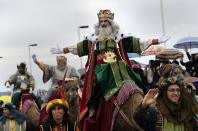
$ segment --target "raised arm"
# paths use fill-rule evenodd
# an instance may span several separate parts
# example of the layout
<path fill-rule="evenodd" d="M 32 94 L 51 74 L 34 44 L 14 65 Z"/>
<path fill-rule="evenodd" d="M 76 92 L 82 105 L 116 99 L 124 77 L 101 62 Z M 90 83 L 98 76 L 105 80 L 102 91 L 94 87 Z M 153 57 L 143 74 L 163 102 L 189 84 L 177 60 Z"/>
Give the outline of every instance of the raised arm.
<path fill-rule="evenodd" d="M 189 52 L 188 53 L 188 49 L 189 48 L 185 47 L 185 51 L 187 56 L 190 61 L 191 57 L 191 56 Z"/>
<path fill-rule="evenodd" d="M 156 112 L 155 107 L 149 107 L 149 105 L 153 105 L 153 103 L 155 103 L 156 96 L 158 92 L 158 89 L 150 89 L 146 95 L 145 96 L 141 104 L 135 111 L 134 114 L 134 118 L 136 122 L 137 122 L 139 126 L 145 130 L 155 130 L 155 126 L 156 116 Z"/>
<path fill-rule="evenodd" d="M 140 53 L 149 47 L 149 46 L 157 44 L 166 42 L 170 37 L 168 36 L 163 36 L 157 39 L 142 39 L 131 36 L 127 37 L 123 37 L 123 38 L 120 42 L 121 47 L 123 45 L 124 50 L 127 52 Z"/>
<path fill-rule="evenodd" d="M 43 72 L 43 82 L 45 83 L 53 76 L 54 72 L 54 68 L 55 66 L 45 64 L 42 62 L 37 61 L 37 58 L 35 54 L 33 55 L 32 56 L 33 61 L 39 66 L 39 67 Z"/>
<path fill-rule="evenodd" d="M 71 53 L 75 55 L 77 55 L 78 54 L 77 49 L 77 45 L 74 45 L 69 47 L 61 48 L 57 45 L 57 47 L 55 48 L 51 48 L 50 52 L 53 54 L 62 54 Z"/>
<path fill-rule="evenodd" d="M 149 46 L 153 45 L 167 42 L 170 38 L 170 36 L 162 36 L 156 39 L 142 40 L 140 38 L 140 47 L 142 51 L 143 51 L 149 47 Z"/>
<path fill-rule="evenodd" d="M 157 89 L 159 88 L 154 88 L 156 89 L 150 89 L 145 96 L 142 102 L 142 107 L 145 108 L 148 106 L 153 105 L 156 101 L 156 95 L 157 95 L 159 90 Z"/>
<path fill-rule="evenodd" d="M 36 63 L 43 72 L 44 69 L 44 64 L 43 63 L 38 61 L 37 58 L 38 57 L 34 54 L 33 53 L 32 58 L 35 64 Z"/>
<path fill-rule="evenodd" d="M 5 86 L 8 87 L 13 84 L 15 84 L 16 80 L 16 74 L 12 74 L 14 75 L 11 75 L 7 81 L 5 82 Z"/>

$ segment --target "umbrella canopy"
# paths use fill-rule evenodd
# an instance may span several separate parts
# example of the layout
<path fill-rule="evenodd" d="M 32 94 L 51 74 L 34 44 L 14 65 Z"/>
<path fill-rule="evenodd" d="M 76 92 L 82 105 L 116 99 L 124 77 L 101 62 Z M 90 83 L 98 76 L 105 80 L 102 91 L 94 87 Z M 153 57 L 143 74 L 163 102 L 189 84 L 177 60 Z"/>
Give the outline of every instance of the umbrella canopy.
<path fill-rule="evenodd" d="M 140 55 L 136 53 L 127 53 L 127 54 L 129 58 L 133 58 L 140 57 Z"/>
<path fill-rule="evenodd" d="M 188 48 L 192 49 L 190 48 L 198 48 L 198 37 L 188 37 L 181 39 L 177 41 L 175 45 L 173 45 L 174 48 L 183 49 Z"/>
<path fill-rule="evenodd" d="M 156 53 L 161 51 L 165 49 L 165 47 L 158 45 L 152 45 L 140 54 L 143 56 L 152 55 L 156 55 Z"/>
<path fill-rule="evenodd" d="M 165 49 L 161 51 L 156 54 L 156 59 L 165 60 L 175 60 L 179 58 L 183 58 L 183 53 L 180 51 L 176 49 Z"/>

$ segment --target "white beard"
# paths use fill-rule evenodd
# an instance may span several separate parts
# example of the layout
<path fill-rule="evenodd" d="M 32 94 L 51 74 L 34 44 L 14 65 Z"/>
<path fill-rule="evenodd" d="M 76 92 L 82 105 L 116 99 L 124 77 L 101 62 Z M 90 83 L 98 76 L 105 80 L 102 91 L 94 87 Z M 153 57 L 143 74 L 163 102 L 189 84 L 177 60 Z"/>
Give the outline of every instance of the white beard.
<path fill-rule="evenodd" d="M 102 35 L 111 35 L 113 33 L 112 28 L 109 24 L 107 27 L 101 27 L 100 25 L 99 29 L 99 33 L 100 37 Z"/>
<path fill-rule="evenodd" d="M 109 35 L 113 36 L 118 33 L 119 29 L 120 29 L 118 24 L 116 24 L 113 20 L 109 19 L 107 20 L 110 22 L 110 26 L 109 24 L 106 28 L 102 28 L 100 24 L 98 22 L 95 26 L 95 34 L 96 36 L 103 35 Z"/>

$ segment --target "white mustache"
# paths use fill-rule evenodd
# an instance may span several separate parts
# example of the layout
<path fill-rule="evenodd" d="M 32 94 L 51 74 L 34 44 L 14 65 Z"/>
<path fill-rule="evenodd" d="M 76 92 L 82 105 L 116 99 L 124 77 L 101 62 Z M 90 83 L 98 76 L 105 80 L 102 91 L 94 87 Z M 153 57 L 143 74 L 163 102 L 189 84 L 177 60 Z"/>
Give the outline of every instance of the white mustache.
<path fill-rule="evenodd" d="M 103 25 L 104 26 L 100 25 L 99 30 L 99 34 L 102 35 L 110 35 L 112 32 L 112 27 L 109 25 L 106 26 L 106 27 Z"/>

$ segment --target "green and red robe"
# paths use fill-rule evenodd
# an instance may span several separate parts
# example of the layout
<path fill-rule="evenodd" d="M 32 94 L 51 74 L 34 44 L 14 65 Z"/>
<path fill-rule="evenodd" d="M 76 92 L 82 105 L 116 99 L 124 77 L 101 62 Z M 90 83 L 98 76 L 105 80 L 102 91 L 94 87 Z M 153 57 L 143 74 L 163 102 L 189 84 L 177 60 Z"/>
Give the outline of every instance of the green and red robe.
<path fill-rule="evenodd" d="M 132 71 L 126 63 L 122 61 L 117 61 L 112 63 L 102 64 L 96 65 L 94 73 L 95 73 L 97 79 L 97 83 L 98 82 L 102 83 L 100 84 L 102 89 L 103 94 L 106 101 L 110 100 L 113 95 L 118 92 L 121 87 L 123 83 L 130 81 L 134 83 L 140 87 L 143 86 L 139 83 L 141 80 L 140 76 L 136 73 Z"/>
<path fill-rule="evenodd" d="M 78 54 L 79 56 L 83 56 L 88 55 L 88 59 L 86 65 L 86 69 L 87 71 L 85 75 L 85 80 L 81 103 L 80 104 L 80 120 L 85 120 L 83 119 L 84 115 L 88 112 L 87 103 L 92 95 L 92 89 L 97 85 L 96 80 L 101 83 L 102 86 L 101 86 L 104 97 L 106 101 L 107 102 L 111 102 L 111 100 L 112 96 L 118 92 L 124 82 L 129 81 L 133 82 L 141 88 L 143 88 L 142 85 L 141 81 L 140 76 L 132 71 L 132 69 L 127 53 L 135 52 L 136 53 L 141 53 L 139 39 L 134 37 L 129 37 L 121 39 L 120 40 L 116 42 L 116 41 L 112 39 L 108 39 L 101 41 L 94 41 L 85 40 L 77 44 L 77 48 Z M 113 52 L 116 56 L 116 61 L 111 63 L 105 63 L 104 60 L 104 56 L 107 51 Z M 104 129 L 100 129 L 99 128 L 96 130 L 109 130 L 111 125 L 107 124 Z M 82 122 L 83 126 L 87 126 L 83 129 L 89 130 L 86 123 Z M 111 121 L 111 117 L 107 119 Z M 105 124 L 109 122 L 105 122 L 101 124 Z M 112 109 L 111 114 L 113 111 Z"/>

